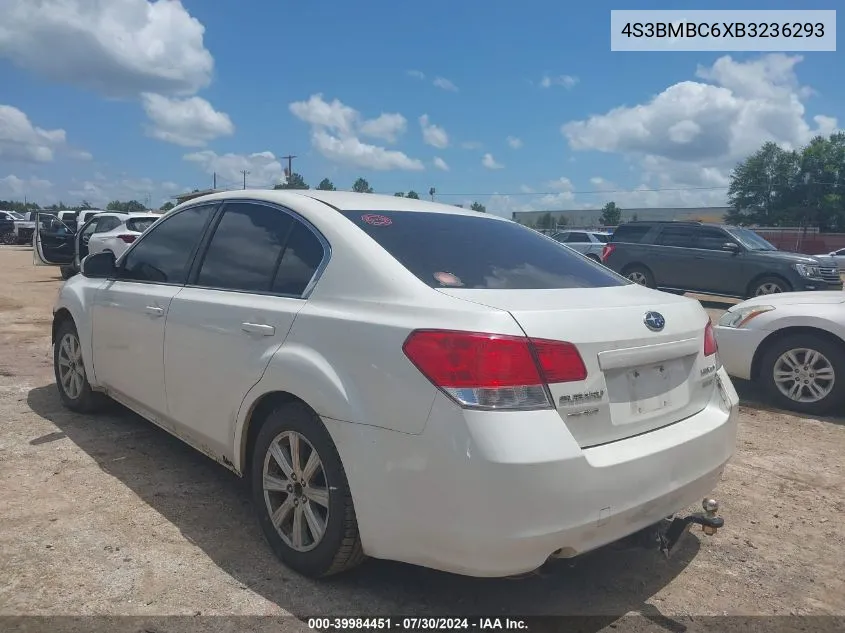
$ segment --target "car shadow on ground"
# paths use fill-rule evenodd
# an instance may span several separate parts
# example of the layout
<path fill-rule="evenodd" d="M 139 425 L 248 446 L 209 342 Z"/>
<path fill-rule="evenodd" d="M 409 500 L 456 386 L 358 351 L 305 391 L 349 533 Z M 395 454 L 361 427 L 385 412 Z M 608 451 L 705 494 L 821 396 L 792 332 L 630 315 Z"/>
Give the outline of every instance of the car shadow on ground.
<path fill-rule="evenodd" d="M 63 408 L 54 384 L 30 390 L 27 402 L 34 412 L 56 425 L 57 431 L 30 441 L 36 445 L 67 437 L 97 463 L 100 469 L 119 480 L 181 531 L 185 538 L 203 550 L 222 570 L 256 593 L 301 618 L 318 615 L 373 615 L 374 605 L 381 615 L 478 615 L 485 616 L 566 615 L 589 616 L 587 630 L 600 630 L 628 612 L 638 612 L 668 631 L 685 629 L 679 622 L 664 616 L 647 601 L 683 571 L 698 552 L 700 544 L 695 534 L 686 536 L 668 561 L 655 551 L 603 549 L 575 560 L 555 563 L 538 575 L 514 579 L 474 579 L 398 563 L 371 560 L 350 573 L 322 582 L 308 580 L 285 568 L 271 553 L 257 525 L 243 480 L 140 417 L 117 405 L 108 413 L 95 416 L 76 415 Z M 361 614 L 361 605 L 368 605 L 369 613 Z M 314 613 L 314 604 L 320 604 L 319 613 Z"/>
<path fill-rule="evenodd" d="M 759 411 L 763 411 L 789 415 L 806 420 L 817 420 L 839 425 L 845 425 L 845 417 L 841 416 L 817 416 L 779 408 L 770 404 L 761 389 L 752 382 L 735 378 L 731 378 L 732 382 L 740 398 L 740 404 Z"/>

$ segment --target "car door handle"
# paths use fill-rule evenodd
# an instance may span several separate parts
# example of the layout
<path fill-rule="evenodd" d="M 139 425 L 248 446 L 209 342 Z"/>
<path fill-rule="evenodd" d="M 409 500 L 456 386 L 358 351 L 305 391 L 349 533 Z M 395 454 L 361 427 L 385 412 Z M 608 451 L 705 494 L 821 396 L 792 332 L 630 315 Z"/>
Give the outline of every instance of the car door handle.
<path fill-rule="evenodd" d="M 164 309 L 160 307 L 156 306 L 145 306 L 145 312 L 149 315 L 155 317 L 161 317 L 164 313 Z"/>
<path fill-rule="evenodd" d="M 256 334 L 266 336 L 271 336 L 275 334 L 275 327 L 270 325 L 245 322 L 241 324 L 241 329 L 245 332 L 251 334 Z"/>

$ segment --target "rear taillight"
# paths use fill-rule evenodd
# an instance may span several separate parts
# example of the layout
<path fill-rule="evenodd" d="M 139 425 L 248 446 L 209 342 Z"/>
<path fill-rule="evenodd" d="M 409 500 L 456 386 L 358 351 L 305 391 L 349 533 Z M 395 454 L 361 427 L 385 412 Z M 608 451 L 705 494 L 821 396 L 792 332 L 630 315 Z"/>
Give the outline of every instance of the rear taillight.
<path fill-rule="evenodd" d="M 603 247 L 600 256 L 602 262 L 605 262 L 615 249 L 616 247 L 614 244 L 606 243 Z"/>
<path fill-rule="evenodd" d="M 547 389 L 548 384 L 585 380 L 587 372 L 579 353 L 572 343 L 484 333 L 438 330 L 419 330 L 411 333 L 403 346 L 403 350 L 412 363 L 435 385 L 464 407 L 475 408 L 520 409 L 548 408 L 552 406 Z"/>
<path fill-rule="evenodd" d="M 123 234 L 116 236 L 120 239 L 126 243 L 129 244 L 133 243 L 136 240 L 137 236 L 132 234 Z"/>
<path fill-rule="evenodd" d="M 704 353 L 705 357 L 710 356 L 717 353 L 718 347 L 712 324 L 709 320 L 705 328 L 704 337 Z"/>

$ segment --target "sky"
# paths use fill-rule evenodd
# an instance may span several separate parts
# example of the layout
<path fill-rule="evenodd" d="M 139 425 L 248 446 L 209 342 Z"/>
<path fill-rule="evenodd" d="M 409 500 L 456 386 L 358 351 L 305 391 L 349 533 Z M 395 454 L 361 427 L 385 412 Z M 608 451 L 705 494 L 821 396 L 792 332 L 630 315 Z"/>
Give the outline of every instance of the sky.
<path fill-rule="evenodd" d="M 325 177 L 344 190 L 361 176 L 380 194 L 412 190 L 455 205 L 480 201 L 491 212 L 596 208 L 613 199 L 621 208 L 724 205 L 731 167 L 771 139 L 785 147 L 799 147 L 815 135 L 834 132 L 845 118 L 845 57 L 841 52 L 779 53 L 610 52 L 610 10 L 677 8 L 679 2 L 527 2 L 431 0 L 420 4 L 382 0 L 293 2 L 281 0 L 0 0 L 0 199 L 103 206 L 112 199 L 136 199 L 156 208 L 177 193 L 211 187 L 214 172 L 219 187 L 231 188 L 250 187 L 269 187 L 283 179 L 284 156 L 295 155 L 293 167 L 313 188 Z M 711 1 L 691 8 L 801 9 L 802 1 Z M 836 0 L 814 0 L 812 9 L 836 9 Z"/>

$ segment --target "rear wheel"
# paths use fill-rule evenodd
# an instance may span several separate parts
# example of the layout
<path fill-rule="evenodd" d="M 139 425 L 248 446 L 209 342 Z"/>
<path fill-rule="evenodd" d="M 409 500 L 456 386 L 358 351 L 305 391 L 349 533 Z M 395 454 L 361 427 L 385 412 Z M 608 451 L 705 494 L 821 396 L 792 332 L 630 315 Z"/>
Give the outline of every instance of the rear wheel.
<path fill-rule="evenodd" d="M 759 378 L 763 386 L 773 401 L 783 408 L 811 414 L 823 414 L 845 405 L 845 350 L 841 344 L 832 343 L 827 338 L 810 333 L 801 333 L 788 336 L 776 341 L 766 350 L 762 360 Z"/>
<path fill-rule="evenodd" d="M 57 385 L 62 402 L 68 409 L 82 413 L 90 413 L 102 408 L 109 401 L 105 395 L 93 391 L 87 378 L 81 350 L 81 346 L 77 330 L 72 320 L 64 320 L 57 329 L 54 347 L 54 371 Z"/>
<path fill-rule="evenodd" d="M 0 244 L 11 245 L 15 244 L 17 242 L 17 238 L 14 232 L 10 231 L 0 235 Z"/>
<path fill-rule="evenodd" d="M 791 291 L 791 286 L 784 280 L 778 277 L 772 276 L 767 276 L 754 281 L 749 289 L 749 297 L 760 296 L 769 294 L 773 294 Z"/>
<path fill-rule="evenodd" d="M 253 500 L 261 527 L 271 547 L 285 565 L 304 575 L 315 578 L 328 576 L 348 570 L 362 562 L 364 558 L 349 486 L 337 449 L 318 416 L 302 403 L 296 402 L 282 405 L 273 410 L 263 422 L 252 451 L 251 478 Z"/>
<path fill-rule="evenodd" d="M 623 275 L 635 283 L 651 288 L 655 288 L 655 281 L 651 271 L 643 266 L 632 266 L 624 270 Z"/>
<path fill-rule="evenodd" d="M 66 280 L 70 278 L 76 274 L 74 268 L 69 266 L 62 266 L 60 270 L 62 279 Z"/>

